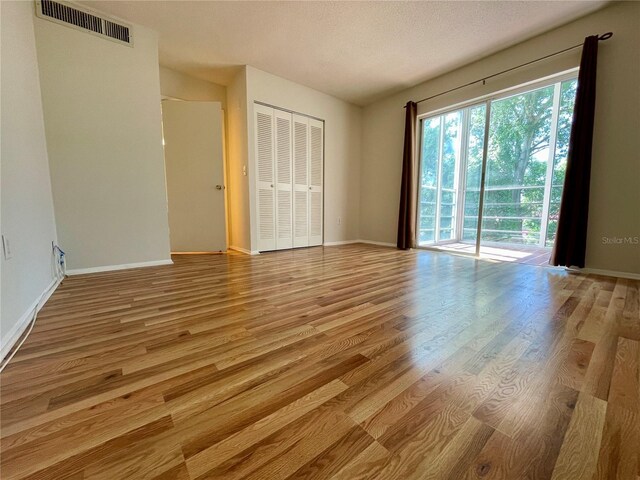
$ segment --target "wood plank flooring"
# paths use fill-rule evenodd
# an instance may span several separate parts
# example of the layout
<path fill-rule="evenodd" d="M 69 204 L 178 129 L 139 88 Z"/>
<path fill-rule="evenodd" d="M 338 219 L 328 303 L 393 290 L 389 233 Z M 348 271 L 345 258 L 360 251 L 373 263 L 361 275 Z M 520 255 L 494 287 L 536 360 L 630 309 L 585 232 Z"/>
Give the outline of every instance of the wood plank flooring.
<path fill-rule="evenodd" d="M 480 252 L 480 257 L 484 259 L 540 266 L 549 266 L 551 252 L 551 248 L 543 248 L 526 245 L 520 245 L 507 244 L 503 245 L 492 245 L 494 246 L 481 245 Z M 431 249 L 447 252 L 471 255 L 475 255 L 475 244 L 458 242 L 456 243 L 447 243 L 433 246 Z"/>
<path fill-rule="evenodd" d="M 65 280 L 41 312 L 33 332 L 1 376 L 1 479 L 373 479 L 568 479 L 640 479 L 640 343 L 639 282 L 522 265 L 489 262 L 434 252 L 407 252 L 363 244 L 268 253 L 255 257 L 240 255 L 182 255 L 174 257 L 175 265 L 73 277 Z"/>

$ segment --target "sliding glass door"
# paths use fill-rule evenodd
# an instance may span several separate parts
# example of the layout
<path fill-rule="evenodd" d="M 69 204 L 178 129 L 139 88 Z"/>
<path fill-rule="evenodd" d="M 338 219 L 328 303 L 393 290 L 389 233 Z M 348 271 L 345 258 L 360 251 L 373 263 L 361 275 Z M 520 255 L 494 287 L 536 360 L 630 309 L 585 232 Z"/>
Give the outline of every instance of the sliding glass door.
<path fill-rule="evenodd" d="M 421 130 L 418 225 L 418 246 L 429 246 L 455 243 L 475 245 L 477 254 L 481 245 L 498 245 L 551 247 L 554 239 L 566 164 L 566 159 L 577 79 L 570 79 L 504 96 L 425 118 L 420 123 Z"/>
<path fill-rule="evenodd" d="M 458 190 L 458 182 L 460 167 L 460 154 L 463 116 L 461 111 L 455 111 L 441 116 L 435 117 L 423 122 L 421 183 L 420 188 L 419 216 L 420 220 L 419 231 L 419 245 L 426 245 L 454 239 L 457 233 L 456 229 Z"/>
<path fill-rule="evenodd" d="M 550 145 L 554 98 L 554 85 L 498 100 L 492 102 L 484 195 L 484 208 L 482 218 L 482 242 L 524 245 L 541 245 L 544 236 L 546 183 L 550 154 Z"/>
<path fill-rule="evenodd" d="M 476 244 L 480 206 L 480 198 L 482 179 L 483 162 L 486 116 L 486 104 L 469 107 L 469 124 L 466 149 L 464 186 L 463 192 L 464 196 L 463 224 L 459 241 L 475 245 Z"/>
<path fill-rule="evenodd" d="M 419 211 L 418 245 L 424 246 L 458 241 L 466 230 L 464 188 L 468 158 L 476 159 L 478 153 L 478 135 L 477 128 L 484 129 L 484 119 L 481 126 L 476 117 L 484 111 L 484 105 L 454 111 L 422 121 L 422 128 Z M 473 173 L 478 173 L 476 167 L 471 167 Z M 480 138 L 480 150 L 483 142 Z"/>
<path fill-rule="evenodd" d="M 560 90 L 555 147 L 553 153 L 553 159 L 547 216 L 548 220 L 547 224 L 545 242 L 545 247 L 552 247 L 555 239 L 559 214 L 560 204 L 564 182 L 567 163 L 567 158 L 573 115 L 574 105 L 577 87 L 577 79 L 572 79 L 561 83 Z"/>

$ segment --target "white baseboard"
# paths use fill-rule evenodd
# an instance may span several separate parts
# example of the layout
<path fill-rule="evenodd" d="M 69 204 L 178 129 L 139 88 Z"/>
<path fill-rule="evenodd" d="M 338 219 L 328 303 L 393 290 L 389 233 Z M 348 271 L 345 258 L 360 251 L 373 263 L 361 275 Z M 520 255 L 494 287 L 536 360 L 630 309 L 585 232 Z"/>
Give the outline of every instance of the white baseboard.
<path fill-rule="evenodd" d="M 608 270 L 603 269 L 583 268 L 576 268 L 572 267 L 566 269 L 567 271 L 586 274 L 594 274 L 629 279 L 640 280 L 640 274 L 631 272 L 624 272 Z"/>
<path fill-rule="evenodd" d="M 78 269 L 73 269 L 66 271 L 67 275 L 79 275 L 83 274 L 104 272 L 128 269 L 174 264 L 170 258 L 165 260 L 161 260 L 144 262 L 125 264 L 103 266 Z"/>
<path fill-rule="evenodd" d="M 379 242 L 366 240 L 357 239 L 355 240 L 347 240 L 337 241 L 323 242 L 322 246 L 335 246 L 352 244 L 361 243 L 383 246 L 392 247 L 396 247 L 396 245 L 392 243 Z M 241 247 L 233 246 L 227 247 L 231 250 L 237 251 L 249 255 L 257 255 L 261 253 L 258 251 L 251 251 Z"/>
<path fill-rule="evenodd" d="M 6 335 L 4 335 L 0 349 L 0 361 L 2 361 L 22 335 L 29 325 L 33 316 L 34 310 L 39 311 L 44 305 L 60 284 L 62 280 L 54 279 L 46 288 L 37 300 L 31 304 Z"/>
<path fill-rule="evenodd" d="M 360 243 L 363 241 L 359 240 L 345 240 L 341 241 L 324 242 L 322 246 L 333 246 L 344 245 L 349 244 Z"/>
<path fill-rule="evenodd" d="M 374 241 L 368 240 L 358 239 L 356 240 L 347 240 L 343 241 L 325 242 L 322 244 L 325 246 L 334 246 L 350 244 L 361 243 L 374 245 L 381 246 L 392 247 L 396 247 L 396 244 L 392 243 Z"/>
<path fill-rule="evenodd" d="M 382 242 L 375 241 L 369 240 L 359 240 L 360 243 L 382 246 L 391 247 L 397 247 L 396 243 Z"/>
<path fill-rule="evenodd" d="M 235 246 L 231 246 L 227 247 L 231 250 L 232 250 L 249 255 L 258 255 L 261 253 L 258 251 L 252 251 L 241 247 Z"/>

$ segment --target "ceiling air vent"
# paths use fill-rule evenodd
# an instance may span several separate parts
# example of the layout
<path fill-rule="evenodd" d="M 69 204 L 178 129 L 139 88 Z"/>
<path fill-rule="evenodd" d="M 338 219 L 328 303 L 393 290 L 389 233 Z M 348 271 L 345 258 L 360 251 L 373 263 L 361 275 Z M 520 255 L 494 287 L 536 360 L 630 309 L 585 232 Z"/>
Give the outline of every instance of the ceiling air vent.
<path fill-rule="evenodd" d="M 129 43 L 130 39 L 130 32 L 128 27 L 112 22 L 108 20 L 104 20 L 105 31 L 105 35 L 117 40 L 127 43 Z"/>
<path fill-rule="evenodd" d="M 36 0 L 36 14 L 40 17 L 67 26 L 85 31 L 101 37 L 131 46 L 132 46 L 131 27 L 122 22 L 111 19 L 85 8 L 81 9 L 74 5 L 67 2 L 47 0 Z"/>

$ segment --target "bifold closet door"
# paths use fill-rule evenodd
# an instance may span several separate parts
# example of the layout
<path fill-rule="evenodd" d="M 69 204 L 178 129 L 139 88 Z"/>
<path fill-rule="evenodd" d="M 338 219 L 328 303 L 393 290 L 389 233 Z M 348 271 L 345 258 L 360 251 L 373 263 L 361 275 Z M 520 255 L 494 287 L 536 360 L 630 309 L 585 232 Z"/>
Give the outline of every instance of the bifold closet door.
<path fill-rule="evenodd" d="M 308 238 L 308 246 L 322 245 L 323 241 L 323 142 L 323 122 L 310 118 L 308 121 L 309 148 L 308 146 L 309 156 L 309 198 L 308 223 L 309 227 Z"/>
<path fill-rule="evenodd" d="M 294 227 L 293 230 L 293 247 L 305 247 L 309 245 L 309 195 L 310 191 L 309 182 L 309 118 L 307 117 L 293 114 L 293 168 L 294 186 L 293 193 L 294 197 L 293 208 Z"/>
<path fill-rule="evenodd" d="M 301 115 L 294 114 L 255 103 L 255 147 L 257 168 L 258 250 L 264 251 L 321 245 L 323 228 L 323 122 Z"/>
<path fill-rule="evenodd" d="M 262 251 L 275 250 L 276 246 L 275 177 L 274 146 L 274 109 L 260 105 L 255 105 L 254 112 L 255 130 L 255 144 L 257 171 L 258 249 Z"/>
<path fill-rule="evenodd" d="M 274 108 L 275 142 L 276 191 L 275 195 L 276 211 L 276 249 L 285 249 L 293 247 L 293 235 L 292 231 L 293 223 L 292 214 L 293 210 L 292 165 L 292 114 Z"/>

